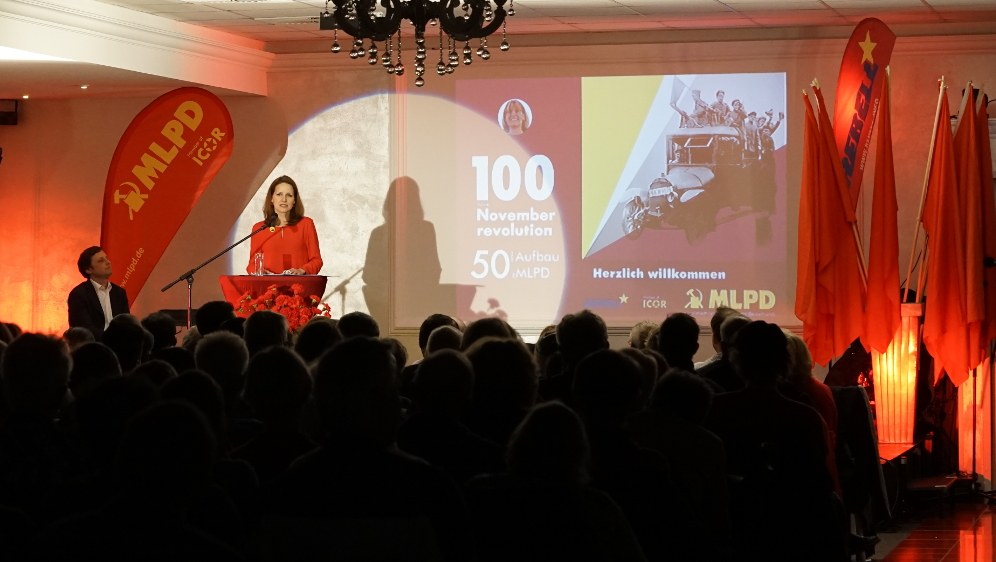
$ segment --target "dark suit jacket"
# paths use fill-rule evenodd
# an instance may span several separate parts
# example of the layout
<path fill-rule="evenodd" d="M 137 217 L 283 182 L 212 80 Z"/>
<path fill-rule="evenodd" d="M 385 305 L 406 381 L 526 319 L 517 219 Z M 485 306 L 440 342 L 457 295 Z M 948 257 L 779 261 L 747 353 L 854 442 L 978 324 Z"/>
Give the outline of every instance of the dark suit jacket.
<path fill-rule="evenodd" d="M 91 281 L 87 279 L 78 285 L 68 294 L 68 318 L 70 327 L 83 327 L 89 329 L 99 339 L 104 330 L 105 320 L 103 311 L 96 292 Z M 124 288 L 111 283 L 110 287 L 110 298 L 112 314 L 116 315 L 130 312 L 127 295 Z"/>

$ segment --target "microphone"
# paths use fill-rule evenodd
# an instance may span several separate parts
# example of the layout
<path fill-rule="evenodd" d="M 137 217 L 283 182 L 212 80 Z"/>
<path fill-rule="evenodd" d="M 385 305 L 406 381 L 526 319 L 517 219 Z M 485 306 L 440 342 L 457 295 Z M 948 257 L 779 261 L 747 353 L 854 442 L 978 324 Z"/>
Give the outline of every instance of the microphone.
<path fill-rule="evenodd" d="M 269 228 L 269 232 L 275 232 L 275 226 L 278 221 L 278 216 L 276 213 L 272 213 L 266 219 L 265 223 Z"/>

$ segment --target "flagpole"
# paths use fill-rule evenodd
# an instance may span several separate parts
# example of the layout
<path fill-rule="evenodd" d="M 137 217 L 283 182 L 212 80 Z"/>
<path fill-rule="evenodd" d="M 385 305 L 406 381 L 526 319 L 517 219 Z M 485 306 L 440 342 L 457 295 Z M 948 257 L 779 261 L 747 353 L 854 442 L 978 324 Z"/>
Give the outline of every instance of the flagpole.
<path fill-rule="evenodd" d="M 865 258 L 862 245 L 860 241 L 860 235 L 858 231 L 858 227 L 856 222 L 851 222 L 853 239 L 857 250 L 857 257 L 859 269 L 864 287 L 867 289 L 868 282 L 867 281 L 867 274 L 865 262 L 866 258 Z"/>
<path fill-rule="evenodd" d="M 914 234 L 906 277 L 906 282 L 902 302 L 907 302 L 909 287 L 909 280 L 912 274 L 914 256 L 918 242 L 919 234 L 922 224 L 922 219 L 930 174 L 931 173 L 932 157 L 936 141 L 937 128 L 939 123 L 942 98 L 946 93 L 947 86 L 943 76 L 939 79 L 939 91 L 936 109 L 925 174 L 924 176 L 917 218 L 914 228 Z M 920 303 L 923 299 L 922 288 L 925 266 L 922 265 L 918 276 L 917 289 L 917 298 Z M 925 247 L 924 265 L 928 258 Z"/>

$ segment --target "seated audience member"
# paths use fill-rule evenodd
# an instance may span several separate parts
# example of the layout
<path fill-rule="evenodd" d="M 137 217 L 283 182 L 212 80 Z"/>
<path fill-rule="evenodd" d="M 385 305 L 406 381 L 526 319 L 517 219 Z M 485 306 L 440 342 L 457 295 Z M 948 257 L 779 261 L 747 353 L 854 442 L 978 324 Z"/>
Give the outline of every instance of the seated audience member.
<path fill-rule="evenodd" d="M 133 376 L 116 376 L 102 381 L 74 402 L 80 448 L 86 464 L 84 472 L 57 489 L 49 496 L 41 522 L 45 523 L 57 521 L 67 516 L 89 512 L 104 504 L 118 492 L 118 482 L 114 473 L 114 461 L 120 441 L 130 420 L 138 414 L 158 401 L 160 392 L 146 378 Z"/>
<path fill-rule="evenodd" d="M 740 312 L 735 309 L 725 306 L 721 306 L 716 308 L 710 320 L 710 328 L 713 348 L 715 352 L 712 356 L 705 360 L 694 364 L 694 368 L 697 370 L 704 366 L 716 361 L 722 356 L 721 333 L 721 326 L 725 319 L 734 315 L 740 315 Z"/>
<path fill-rule="evenodd" d="M 73 327 L 68 329 L 63 333 L 62 338 L 67 344 L 71 352 L 74 351 L 81 346 L 87 343 L 96 342 L 95 338 L 91 331 L 82 327 Z"/>
<path fill-rule="evenodd" d="M 720 358 L 696 370 L 696 374 L 706 380 L 716 393 L 740 390 L 744 388 L 744 381 L 737 373 L 730 358 L 731 345 L 740 329 L 750 323 L 750 319 L 737 313 L 726 318 L 723 322 L 720 329 L 720 345 L 723 352 Z"/>
<path fill-rule="evenodd" d="M 90 330 L 98 340 L 102 339 L 102 334 L 114 316 L 130 312 L 128 297 L 125 289 L 108 281 L 112 273 L 111 261 L 103 250 L 98 246 L 93 246 L 81 251 L 77 264 L 79 272 L 86 280 L 72 289 L 67 298 L 68 312 L 68 323 L 70 327 L 82 327 Z"/>
<path fill-rule="evenodd" d="M 232 458 L 246 460 L 254 469 L 262 486 L 267 484 L 286 471 L 295 459 L 316 448 L 317 444 L 302 432 L 301 426 L 304 409 L 311 396 L 312 380 L 307 367 L 296 353 L 285 347 L 270 347 L 254 356 L 249 362 L 245 377 L 245 398 L 256 418 L 263 422 L 262 430 L 247 443 L 232 452 Z"/>
<path fill-rule="evenodd" d="M 96 510 L 57 523 L 42 534 L 34 549 L 38 559 L 104 560 L 108 561 L 141 560 L 189 560 L 234 561 L 243 559 L 234 549 L 191 524 L 189 514 L 197 505 L 210 485 L 212 468 L 216 451 L 212 433 L 203 417 L 190 404 L 167 400 L 153 405 L 136 416 L 124 432 L 115 463 L 121 489 Z"/>
<path fill-rule="evenodd" d="M 195 316 L 195 324 L 201 337 L 204 337 L 217 331 L 222 330 L 224 323 L 235 318 L 234 306 L 229 302 L 222 300 L 206 302 L 197 309 Z"/>
<path fill-rule="evenodd" d="M 657 379 L 664 375 L 670 368 L 665 357 L 656 349 L 646 348 L 642 350 L 642 351 L 655 362 L 657 369 Z"/>
<path fill-rule="evenodd" d="M 100 341 L 109 347 L 118 358 L 123 373 L 128 373 L 145 360 L 152 345 L 152 335 L 143 328 L 137 318 L 130 314 L 120 314 L 111 320 Z"/>
<path fill-rule="evenodd" d="M 258 491 L 258 480 L 250 465 L 246 461 L 230 459 L 224 397 L 219 386 L 207 373 L 196 369 L 182 373 L 161 387 L 161 397 L 167 401 L 173 400 L 185 402 L 193 406 L 204 416 L 213 434 L 212 442 L 218 447 L 213 457 L 211 481 L 220 490 L 213 490 L 214 496 L 205 499 L 211 507 L 216 500 L 222 503 L 214 509 L 230 508 L 231 514 L 226 518 L 213 517 L 212 511 L 206 510 L 196 512 L 198 526 L 225 540 L 229 544 L 243 547 L 247 540 L 245 525 L 239 514 L 249 513 L 254 506 Z"/>
<path fill-rule="evenodd" d="M 459 351 L 462 339 L 462 333 L 458 328 L 450 326 L 440 326 L 432 331 L 429 336 L 426 347 L 426 356 L 435 352 L 448 349 Z"/>
<path fill-rule="evenodd" d="M 181 400 L 190 403 L 202 414 L 209 423 L 211 428 L 215 433 L 214 440 L 219 448 L 218 453 L 219 457 L 227 451 L 227 420 L 225 416 L 224 396 L 218 384 L 204 371 L 193 369 L 180 374 L 166 383 L 161 389 L 162 399 L 167 400 Z"/>
<path fill-rule="evenodd" d="M 589 448 L 583 426 L 575 413 L 558 401 L 535 406 L 512 435 L 507 452 L 508 466 L 506 473 L 476 477 L 468 483 L 467 494 L 479 555 L 482 562 L 504 562 L 508 561 L 541 562 L 556 560 L 617 562 L 645 560 L 639 544 L 619 507 L 605 494 L 587 486 Z"/>
<path fill-rule="evenodd" d="M 195 350 L 195 362 L 196 368 L 205 372 L 217 383 L 223 394 L 228 432 L 226 438 L 230 447 L 236 447 L 245 443 L 261 429 L 261 424 L 252 418 L 248 407 L 242 397 L 245 381 L 245 373 L 249 360 L 249 353 L 245 341 L 238 336 L 224 330 L 217 330 L 205 336 L 199 341 Z"/>
<path fill-rule="evenodd" d="M 628 347 L 619 350 L 619 352 L 633 360 L 639 368 L 640 380 L 640 388 L 635 407 L 635 411 L 643 410 L 650 398 L 651 393 L 656 383 L 658 376 L 658 366 L 656 360 L 642 350 Z"/>
<path fill-rule="evenodd" d="M 388 345 L 394 357 L 399 379 L 404 368 L 408 362 L 408 353 L 407 349 L 399 339 L 391 337 L 379 338 Z"/>
<path fill-rule="evenodd" d="M 648 337 L 655 328 L 659 328 L 659 324 L 651 321 L 641 321 L 633 326 L 629 334 L 627 342 L 629 347 L 637 349 L 646 349 Z"/>
<path fill-rule="evenodd" d="M 234 306 L 229 302 L 222 300 L 205 302 L 196 312 L 194 319 L 194 326 L 185 334 L 182 346 L 194 353 L 198 341 L 203 337 L 209 334 L 222 329 L 225 323 L 235 319 Z"/>
<path fill-rule="evenodd" d="M 180 344 L 181 347 L 189 351 L 192 355 L 197 343 L 201 337 L 201 336 L 195 324 L 183 334 L 183 338 Z"/>
<path fill-rule="evenodd" d="M 660 325 L 658 333 L 658 349 L 665 357 L 670 367 L 693 371 L 694 367 L 693 358 L 699 347 L 698 341 L 700 330 L 698 325 L 694 318 L 687 313 L 671 313 Z"/>
<path fill-rule="evenodd" d="M 153 335 L 153 343 L 151 353 L 154 357 L 159 350 L 176 346 L 177 342 L 177 325 L 175 320 L 169 315 L 164 312 L 160 311 L 150 314 L 142 319 L 141 323 L 144 328 Z"/>
<path fill-rule="evenodd" d="M 668 463 L 664 456 L 655 451 L 639 447 L 627 434 L 624 423 L 633 414 L 638 403 L 641 381 L 636 362 L 617 351 L 604 349 L 584 357 L 576 367 L 574 382 L 574 402 L 584 424 L 591 448 L 591 485 L 609 495 L 622 509 L 649 560 L 663 560 L 676 550 L 676 543 L 686 539 L 676 533 L 676 519 L 681 515 L 676 513 L 675 496 Z"/>
<path fill-rule="evenodd" d="M 789 361 L 786 338 L 778 326 L 761 321 L 753 321 L 739 330 L 733 342 L 732 362 L 747 385 L 743 390 L 716 395 L 709 425 L 724 442 L 730 474 L 735 479 L 731 488 L 731 509 L 735 552 L 742 553 L 745 559 L 830 561 L 845 559 L 844 542 L 846 532 L 834 506 L 833 483 L 826 465 L 827 446 L 823 422 L 818 413 L 810 407 L 785 397 L 776 388 L 777 381 L 785 375 Z"/>
<path fill-rule="evenodd" d="M 440 327 L 446 326 L 459 331 L 459 324 L 453 317 L 443 314 L 436 313 L 428 315 L 420 326 L 418 336 L 418 343 L 422 359 L 428 355 L 428 343 L 431 333 L 436 329 Z M 407 398 L 411 399 L 411 383 L 414 377 L 419 361 L 415 361 L 410 364 L 406 364 L 402 371 L 401 378 L 401 395 Z M 457 349 L 459 349 L 459 340 L 458 338 Z"/>
<path fill-rule="evenodd" d="M 813 365 L 811 355 L 803 339 L 797 335 L 784 331 L 787 340 L 789 356 L 789 365 L 784 378 L 779 385 L 779 390 L 789 398 L 811 406 L 819 413 L 824 423 L 827 442 L 827 467 L 833 480 L 836 493 L 841 497 L 843 496 L 836 460 L 838 413 L 833 393 L 828 386 L 814 377 L 812 371 Z"/>
<path fill-rule="evenodd" d="M 195 362 L 193 352 L 185 347 L 177 346 L 178 347 L 166 348 L 161 350 L 156 354 L 156 358 L 166 362 L 173 367 L 176 374 L 195 368 Z"/>
<path fill-rule="evenodd" d="M 226 401 L 226 407 L 230 416 L 237 410 L 244 384 L 245 371 L 249 362 L 249 352 L 244 340 L 234 334 L 222 330 L 214 332 L 204 337 L 198 342 L 194 355 L 196 368 L 202 370 L 212 377 L 221 389 Z M 233 399 L 235 404 L 228 403 Z"/>
<path fill-rule="evenodd" d="M 0 424 L 0 504 L 22 510 L 35 516 L 43 500 L 52 490 L 80 471 L 80 461 L 74 449 L 56 425 L 56 419 L 69 394 L 68 384 L 72 361 L 66 343 L 60 339 L 36 333 L 24 333 L 10 343 L 3 354 L 2 383 L 10 414 Z"/>
<path fill-rule="evenodd" d="M 136 367 L 129 375 L 129 377 L 141 378 L 146 380 L 157 389 L 161 388 L 168 381 L 176 377 L 178 373 L 171 363 L 161 359 L 152 359 Z M 195 368 L 192 360 L 189 369 Z"/>
<path fill-rule="evenodd" d="M 287 319 L 281 314 L 267 310 L 258 310 L 250 315 L 246 320 L 244 327 L 244 338 L 250 357 L 270 346 L 287 346 L 290 342 L 290 334 Z"/>
<path fill-rule="evenodd" d="M 471 430 L 485 438 L 504 446 L 512 432 L 525 416 L 536 401 L 538 382 L 537 370 L 532 356 L 524 344 L 516 339 L 483 338 L 474 343 L 465 353 L 473 367 L 474 377 L 472 406 L 464 419 Z"/>
<path fill-rule="evenodd" d="M 315 316 L 300 330 L 294 345 L 295 351 L 306 364 L 311 364 L 319 359 L 322 354 L 343 339 L 336 322 L 329 318 L 322 316 Z"/>
<path fill-rule="evenodd" d="M 660 349 L 660 326 L 658 326 L 652 329 L 651 329 L 646 338 L 646 349 L 656 352 L 660 354 L 659 347 Z"/>
<path fill-rule="evenodd" d="M 538 372 L 541 378 L 546 378 L 551 360 L 555 356 L 559 357 L 559 344 L 556 337 L 556 325 L 551 325 L 543 329 L 537 339 L 533 352 L 537 365 Z"/>
<path fill-rule="evenodd" d="M 398 437 L 398 446 L 404 451 L 424 459 L 434 466 L 443 469 L 458 483 L 465 482 L 471 477 L 481 473 L 500 472 L 503 467 L 503 447 L 472 432 L 461 420 L 471 405 L 474 383 L 474 372 L 469 360 L 462 354 L 454 350 L 444 350 L 427 356 L 418 366 L 412 386 L 412 405 L 407 418 L 401 426 Z"/>
<path fill-rule="evenodd" d="M 788 347 L 790 362 L 784 380 L 784 384 L 780 387 L 787 396 L 812 407 L 820 414 L 827 428 L 829 449 L 833 451 L 836 444 L 836 432 L 838 417 L 837 409 L 832 392 L 828 386 L 815 378 L 812 371 L 813 367 L 812 357 L 804 340 L 797 335 L 785 331 Z"/>
<path fill-rule="evenodd" d="M 376 338 L 380 337 L 380 330 L 377 321 L 369 314 L 358 311 L 353 311 L 342 316 L 339 320 L 337 326 L 344 339 L 358 336 L 362 336 Z"/>
<path fill-rule="evenodd" d="M 234 334 L 240 337 L 244 337 L 244 325 L 246 318 L 241 317 L 237 317 L 226 320 L 222 324 L 221 330 L 223 330 Z"/>
<path fill-rule="evenodd" d="M 429 315 L 420 326 L 418 337 L 418 343 L 423 358 L 427 356 L 428 352 L 428 344 L 431 334 L 437 329 L 444 326 L 450 327 L 460 332 L 460 325 L 455 319 L 448 315 L 438 313 Z"/>
<path fill-rule="evenodd" d="M 11 330 L 10 326 L 17 326 L 3 322 L 0 322 L 0 339 L 3 343 L 8 344 L 13 341 L 15 336 L 13 331 Z"/>
<path fill-rule="evenodd" d="M 626 424 L 629 433 L 638 445 L 660 452 L 668 459 L 675 486 L 675 510 L 679 515 L 676 530 L 687 539 L 675 543 L 675 558 L 681 560 L 696 560 L 721 562 L 732 559 L 729 497 L 726 478 L 726 458 L 722 441 L 714 434 L 703 427 L 713 400 L 713 392 L 707 383 L 695 375 L 682 370 L 672 369 L 657 381 L 648 408 L 631 416 Z"/>
<path fill-rule="evenodd" d="M 560 355 L 561 369 L 559 373 L 552 373 L 541 381 L 539 392 L 543 400 L 558 400 L 567 404 L 571 404 L 575 368 L 580 361 L 589 354 L 609 347 L 607 328 L 603 319 L 591 311 L 586 309 L 577 313 L 565 315 L 557 325 L 556 332 Z"/>
<path fill-rule="evenodd" d="M 484 338 L 489 337 L 504 339 L 517 339 L 517 335 L 515 331 L 505 320 L 495 317 L 481 318 L 470 323 L 463 332 L 461 344 L 461 349 L 466 350 L 477 341 Z"/>
<path fill-rule="evenodd" d="M 80 347 L 72 353 L 72 368 L 70 372 L 69 386 L 75 398 L 80 399 L 84 397 L 98 385 L 108 379 L 122 376 L 122 370 L 117 357 L 109 347 L 102 343 L 93 342 Z"/>
<path fill-rule="evenodd" d="M 272 484 L 265 497 L 261 539 L 263 560 L 324 560 L 335 559 L 464 561 L 474 559 L 466 509 L 460 490 L 443 472 L 398 450 L 395 445 L 401 414 L 395 361 L 387 344 L 369 337 L 351 337 L 338 344 L 321 358 L 314 372 L 314 395 L 325 433 L 319 448 L 297 460 L 290 469 Z"/>
<path fill-rule="evenodd" d="M 23 333 L 23 331 L 19 325 L 15 323 L 11 322 L 4 322 L 3 325 L 11 335 L 11 339 L 10 341 Z"/>

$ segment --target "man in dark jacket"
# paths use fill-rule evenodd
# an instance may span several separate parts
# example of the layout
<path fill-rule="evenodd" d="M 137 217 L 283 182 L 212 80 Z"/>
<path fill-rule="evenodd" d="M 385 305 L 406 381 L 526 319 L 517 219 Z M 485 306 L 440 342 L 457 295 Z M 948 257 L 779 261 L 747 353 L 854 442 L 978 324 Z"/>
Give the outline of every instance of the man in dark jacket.
<path fill-rule="evenodd" d="M 78 259 L 78 270 L 86 280 L 75 287 L 68 295 L 68 318 L 70 327 L 83 327 L 89 329 L 98 340 L 113 316 L 130 312 L 128 298 L 125 289 L 108 281 L 112 273 L 111 262 L 106 253 L 98 246 L 93 246 L 83 250 Z"/>

